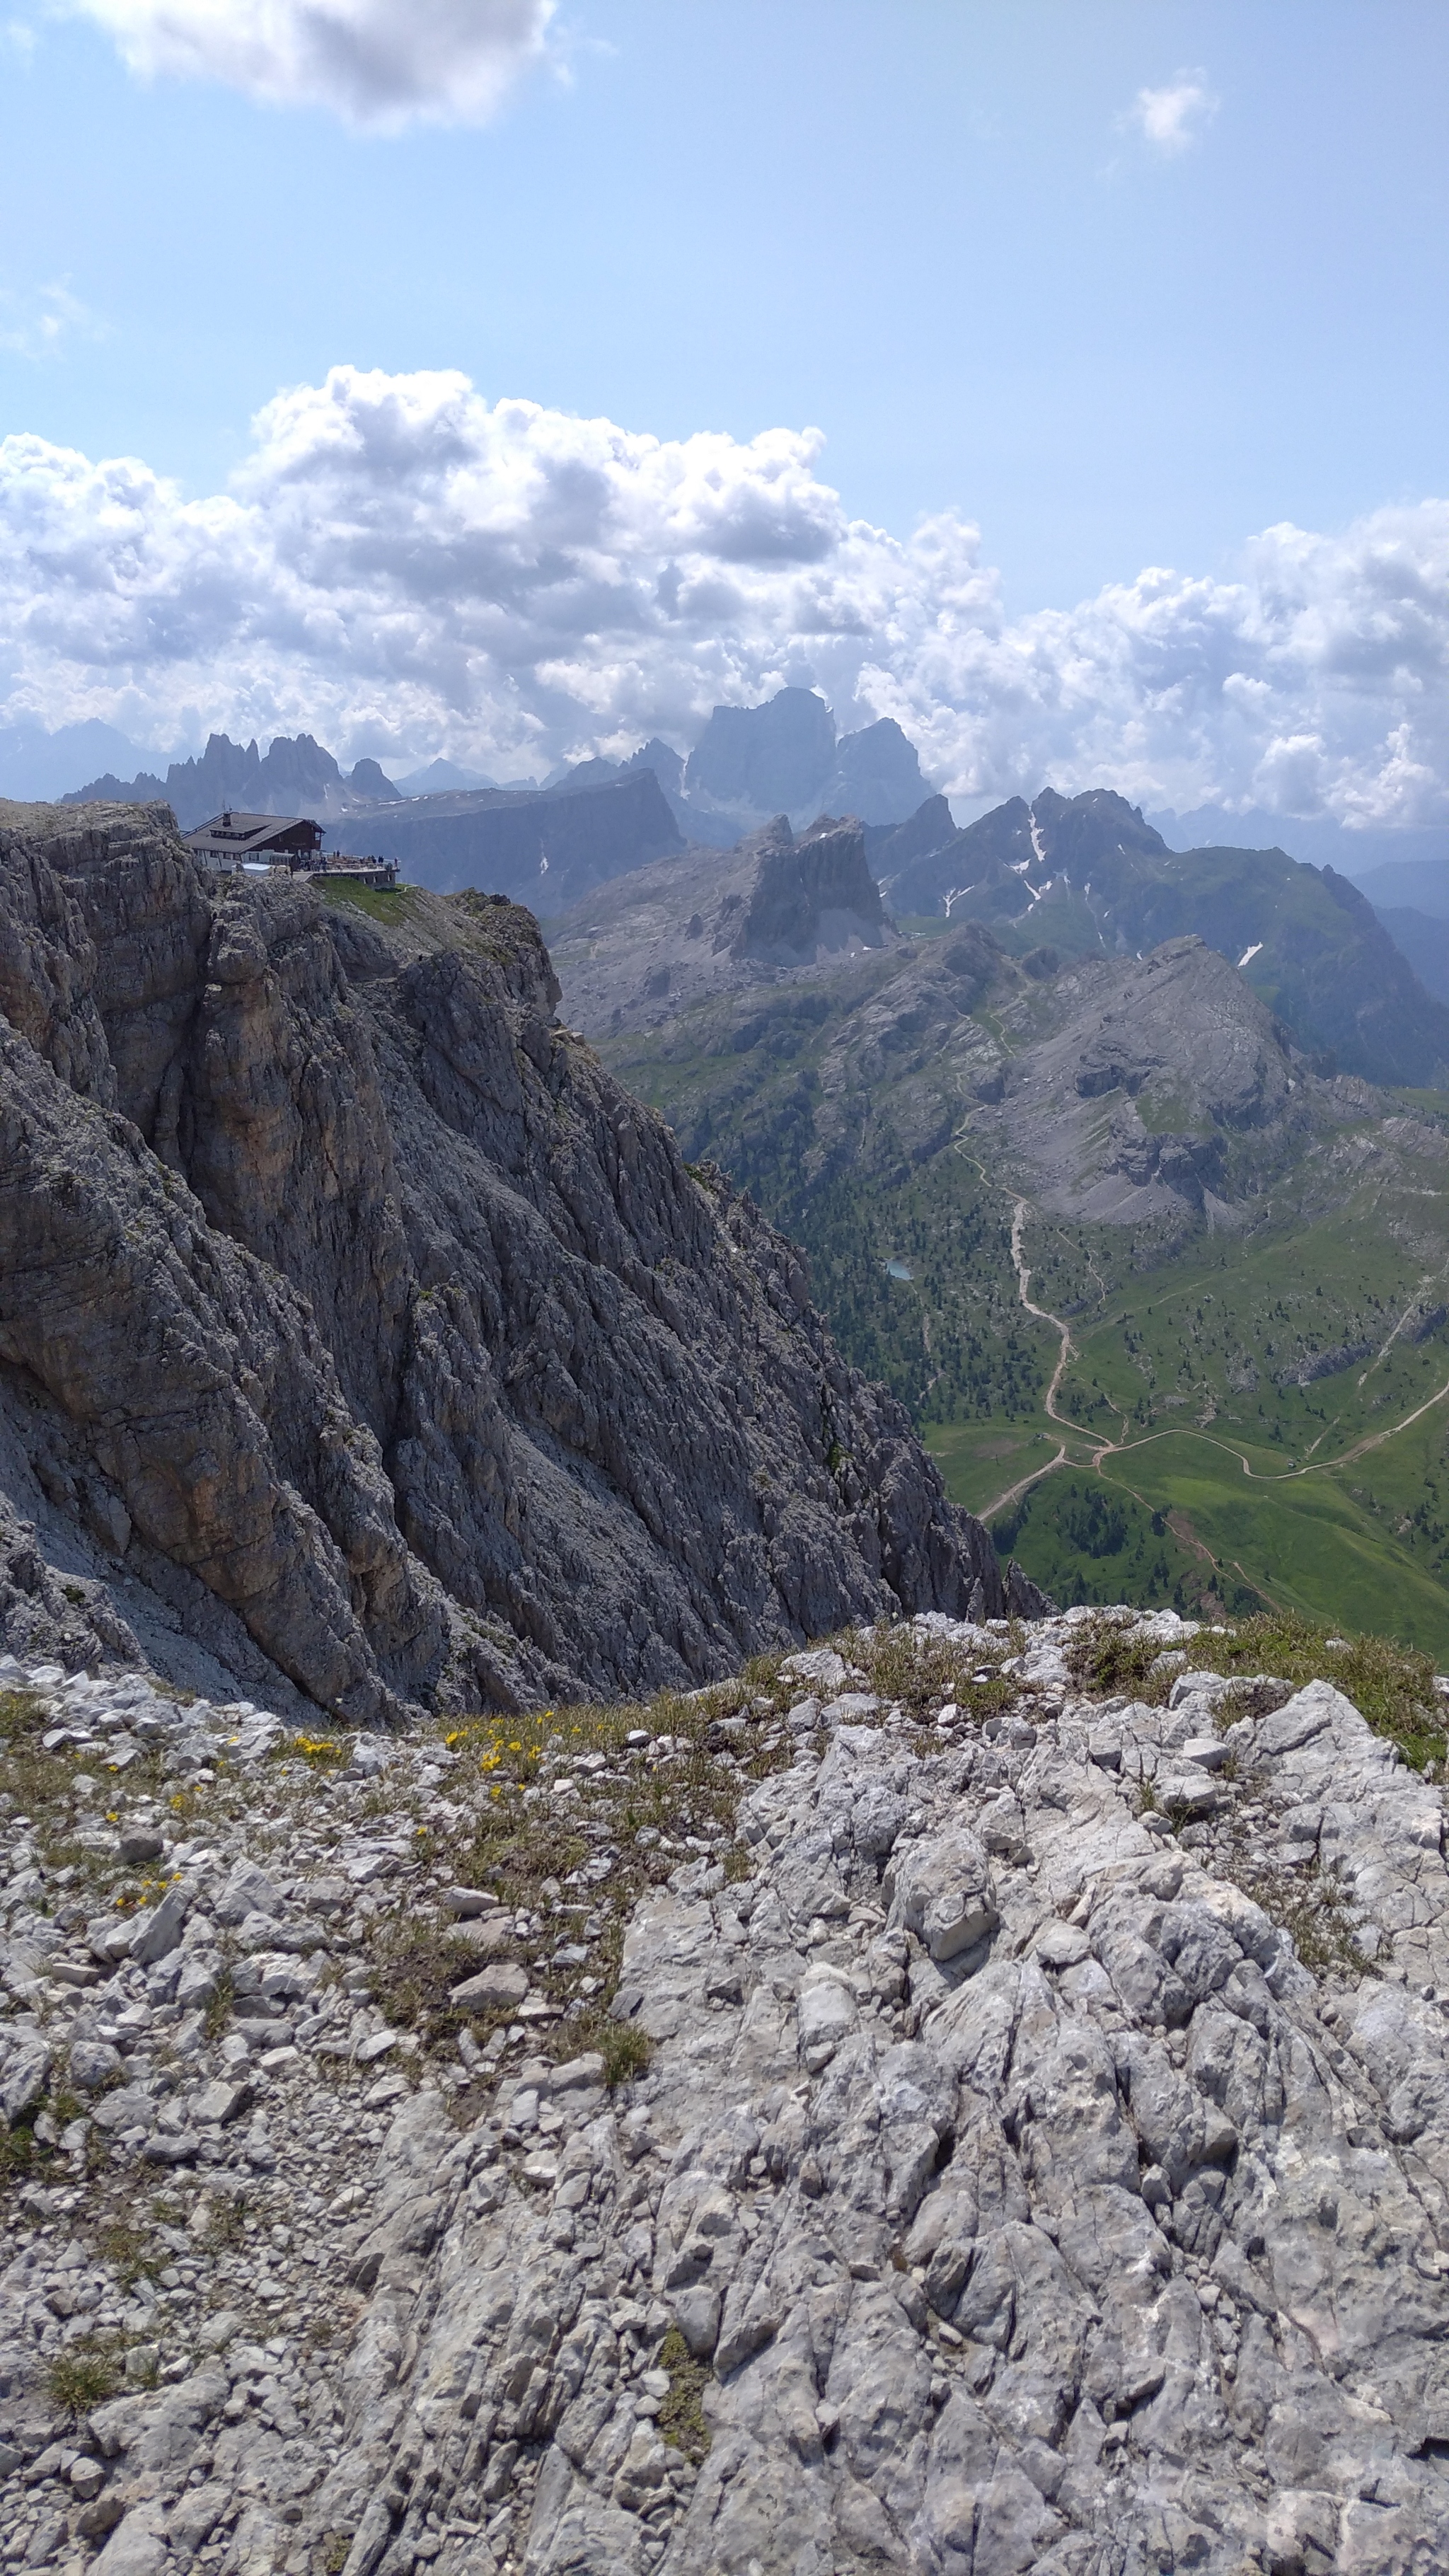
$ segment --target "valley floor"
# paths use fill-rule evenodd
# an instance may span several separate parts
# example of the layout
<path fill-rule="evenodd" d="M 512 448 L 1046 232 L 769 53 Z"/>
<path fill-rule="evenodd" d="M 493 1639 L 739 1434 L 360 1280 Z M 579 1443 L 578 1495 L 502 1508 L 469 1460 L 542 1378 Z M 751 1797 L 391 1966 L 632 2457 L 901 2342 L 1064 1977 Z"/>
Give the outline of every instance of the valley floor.
<path fill-rule="evenodd" d="M 1042 1278 L 1083 1277 L 1083 1247 L 1018 1200 L 1011 1237 L 1019 1297 L 1042 1333 L 1039 1400 L 1021 1419 L 936 1424 L 926 1434 L 954 1498 L 988 1519 L 1001 1546 L 1062 1601 L 1133 1597 L 1240 1614 L 1258 1604 L 1357 1625 L 1389 1625 L 1404 1640 L 1449 1657 L 1449 1587 L 1441 1493 L 1449 1499 L 1449 1349 L 1443 1336 L 1442 1264 L 1409 1270 L 1394 1242 L 1368 1245 L 1331 1221 L 1241 1244 L 1204 1239 L 1161 1271 L 1111 1286 L 1079 1311 L 1053 1312 Z M 1323 1369 L 1304 1384 L 1271 1376 L 1275 1332 L 1298 1366 Z"/>

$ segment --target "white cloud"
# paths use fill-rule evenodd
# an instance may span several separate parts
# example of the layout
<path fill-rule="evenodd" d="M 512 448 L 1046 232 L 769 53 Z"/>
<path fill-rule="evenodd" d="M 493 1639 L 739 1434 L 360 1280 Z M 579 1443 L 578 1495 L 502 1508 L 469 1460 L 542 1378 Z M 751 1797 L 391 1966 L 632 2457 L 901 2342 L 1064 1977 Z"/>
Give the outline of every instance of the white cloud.
<path fill-rule="evenodd" d="M 556 0 L 60 0 L 60 4 L 95 20 L 111 34 L 129 67 L 140 74 L 212 79 L 272 104 L 323 106 L 356 125 L 392 131 L 413 121 L 476 124 L 491 116 L 516 78 L 541 57 Z"/>
<path fill-rule="evenodd" d="M 1141 88 L 1122 122 L 1137 129 L 1147 143 L 1164 156 L 1175 157 L 1188 149 L 1216 112 L 1219 102 L 1208 88 L 1203 72 L 1182 71 L 1170 82 L 1158 88 Z"/>
<path fill-rule="evenodd" d="M 93 339 L 105 336 L 101 325 L 63 279 L 42 286 L 27 295 L 0 288 L 0 350 L 34 360 L 57 355 L 67 339 L 77 334 Z"/>
<path fill-rule="evenodd" d="M 506 777 L 596 750 L 619 753 L 655 730 L 686 746 L 715 702 L 751 703 L 789 681 L 820 687 L 847 726 L 894 714 L 921 747 L 928 771 L 963 798 L 1108 784 L 1153 807 L 1256 806 L 1365 822 L 1449 819 L 1449 501 L 1379 512 L 1333 537 L 1280 525 L 1254 538 L 1232 583 L 1153 567 L 1072 607 L 1008 621 L 974 526 L 943 513 L 903 540 L 851 516 L 820 472 L 821 433 L 773 428 L 744 443 L 715 432 L 673 442 L 509 399 L 489 405 L 459 373 L 391 375 L 337 367 L 323 384 L 283 392 L 257 416 L 249 458 L 227 492 L 193 502 L 137 460 L 93 461 L 30 435 L 0 441 L 0 724 L 105 717 L 142 740 L 312 731 L 340 755 L 451 756 Z"/>

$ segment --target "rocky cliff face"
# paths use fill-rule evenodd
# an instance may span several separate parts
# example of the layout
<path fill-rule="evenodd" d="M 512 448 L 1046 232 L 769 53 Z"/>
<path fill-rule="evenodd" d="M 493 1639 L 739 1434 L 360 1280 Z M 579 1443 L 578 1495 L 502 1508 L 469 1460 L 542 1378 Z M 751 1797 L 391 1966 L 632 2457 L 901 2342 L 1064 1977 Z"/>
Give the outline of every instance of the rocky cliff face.
<path fill-rule="evenodd" d="M 842 1365 L 810 1300 L 798 1258 L 716 1174 L 686 1171 L 671 1137 L 553 1017 L 557 987 L 533 920 L 501 899 L 389 898 L 386 923 L 281 880 L 206 888 L 161 810 L 34 811 L 0 842 L 0 1444 L 12 1506 L 8 1613 L 33 1645 L 45 1629 L 17 1511 L 76 1597 L 52 1642 L 68 1661 L 114 1651 L 124 1624 L 177 1679 L 302 1693 L 356 1723 L 418 1705 L 516 1704 L 710 1678 L 758 1647 L 898 1608 L 1001 1606 L 1000 1578 L 985 1534 L 951 1505 L 898 1409 Z"/>
<path fill-rule="evenodd" d="M 935 1620 L 770 1664 L 690 1705 L 616 1712 L 575 1736 L 533 1732 L 543 1780 L 526 1801 L 479 1736 L 366 1739 L 329 1774 L 284 1759 L 255 1709 L 176 1709 L 143 1686 L 0 1669 L 29 1815 L 6 1855 L 0 2089 L 16 2195 L 0 2293 L 0 2495 L 11 2565 L 151 2576 L 869 2576 L 1429 2576 L 1449 2562 L 1449 1896 L 1442 1798 L 1338 1687 L 1371 1667 L 1338 1641 L 1299 1685 L 1252 1669 L 1251 1648 L 1173 1618 L 1073 1612 L 1031 1637 Z"/>
<path fill-rule="evenodd" d="M 362 848 L 395 860 L 410 881 L 436 891 L 473 888 L 504 893 L 547 916 L 561 915 L 593 887 L 682 848 L 684 840 L 653 769 L 642 767 L 626 774 L 600 762 L 539 792 L 499 789 L 440 794 L 375 809 L 359 822 L 340 825 L 328 835 L 328 846 L 337 850 Z"/>
<path fill-rule="evenodd" d="M 796 840 L 778 825 L 772 827 L 774 843 L 763 856 L 730 948 L 732 957 L 788 967 L 812 963 L 824 955 L 886 945 L 889 934 L 877 886 L 866 863 L 863 835 L 859 825 L 822 818 Z"/>
<path fill-rule="evenodd" d="M 590 1037 L 662 1026 L 695 1003 L 803 975 L 807 981 L 868 952 L 894 950 L 899 944 L 870 871 L 862 826 L 823 817 L 797 838 L 783 814 L 726 853 L 695 847 L 602 886 L 550 929 L 551 947 L 567 996 L 567 1012 Z"/>
<path fill-rule="evenodd" d="M 1380 1083 L 1437 1086 L 1449 1061 L 1449 1015 L 1422 985 L 1359 889 L 1332 868 L 1302 865 L 1278 849 L 1211 847 L 1174 852 L 1120 795 L 1097 789 L 1067 800 L 1047 788 L 1029 806 L 1017 797 L 914 858 L 880 845 L 876 858 L 891 908 L 900 917 L 929 913 L 989 923 L 1018 949 L 1024 940 L 1053 944 L 1064 956 L 1138 955 L 1169 940 L 1198 935 L 1236 967 L 1324 1072 L 1339 1070 Z"/>

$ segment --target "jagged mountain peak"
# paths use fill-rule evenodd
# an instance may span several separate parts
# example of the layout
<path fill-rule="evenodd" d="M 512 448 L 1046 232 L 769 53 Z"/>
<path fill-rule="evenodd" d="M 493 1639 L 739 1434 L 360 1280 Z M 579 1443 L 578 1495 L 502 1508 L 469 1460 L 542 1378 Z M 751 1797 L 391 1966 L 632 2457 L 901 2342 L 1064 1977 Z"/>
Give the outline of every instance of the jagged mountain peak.
<path fill-rule="evenodd" d="M 1110 789 L 1092 789 L 1067 798 L 1045 785 L 1030 802 L 1030 816 L 1040 853 L 1075 879 L 1106 857 L 1137 851 L 1156 856 L 1167 854 L 1167 843 L 1128 800 Z"/>
<path fill-rule="evenodd" d="M 893 949 L 898 942 L 867 860 L 864 829 L 855 821 L 822 817 L 797 836 L 783 813 L 762 824 L 727 853 L 694 847 L 596 887 L 549 932 L 570 996 L 569 1009 L 588 1030 L 653 1026 L 696 1001 L 790 974 L 812 975 L 837 962 Z"/>
<path fill-rule="evenodd" d="M 144 773 L 128 783 L 106 776 L 68 794 L 61 801 L 68 805 L 144 802 L 165 798 L 183 830 L 191 829 L 232 805 L 251 812 L 284 814 L 302 812 L 321 822 L 364 813 L 376 803 L 395 802 L 400 794 L 375 761 L 363 759 L 345 779 L 334 756 L 304 730 L 294 737 L 276 736 L 263 757 L 254 737 L 244 747 L 213 731 L 200 757 L 170 765 L 165 782 Z"/>
<path fill-rule="evenodd" d="M 790 837 L 788 824 L 774 824 L 774 846 L 765 847 L 739 929 L 731 943 L 731 954 L 781 966 L 797 966 L 854 946 L 883 944 L 887 928 L 879 891 L 867 865 L 862 828 L 858 824 L 821 817 L 796 840 Z"/>
<path fill-rule="evenodd" d="M 1248 977 L 1257 992 L 1314 1055 L 1375 1081 L 1434 1085 L 1449 1068 L 1449 1010 L 1428 995 L 1359 890 L 1336 872 L 1300 864 L 1279 849 L 1174 851 L 1128 800 L 1104 788 L 1067 798 L 1046 786 L 1030 801 L 1014 796 L 944 842 L 923 826 L 924 849 L 913 853 L 898 833 L 877 844 L 873 855 L 895 917 L 988 921 L 1016 953 L 1047 944 L 1063 957 L 1138 955 L 1172 938 L 1196 932 Z"/>

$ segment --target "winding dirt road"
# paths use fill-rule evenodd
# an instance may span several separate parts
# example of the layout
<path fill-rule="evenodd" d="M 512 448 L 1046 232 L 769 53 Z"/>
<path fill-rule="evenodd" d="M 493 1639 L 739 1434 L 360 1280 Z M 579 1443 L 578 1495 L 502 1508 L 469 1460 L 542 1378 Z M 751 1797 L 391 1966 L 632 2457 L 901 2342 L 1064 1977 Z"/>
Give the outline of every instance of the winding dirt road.
<path fill-rule="evenodd" d="M 1076 1353 L 1068 1328 L 1059 1316 L 1033 1302 L 1028 1292 L 1032 1273 L 1024 1258 L 1022 1239 L 1032 1209 L 1029 1200 L 1014 1196 L 1010 1249 L 1022 1309 L 1052 1328 L 1059 1335 L 1059 1352 L 1042 1407 L 1051 1422 L 1090 1444 L 1090 1457 L 1080 1460 L 1070 1457 L 1065 1440 L 1051 1459 L 1011 1486 L 981 1510 L 980 1517 L 987 1521 L 1013 1503 L 1036 1482 L 1064 1464 L 1083 1465 L 1101 1474 L 1104 1459 L 1122 1457 L 1165 1439 L 1199 1439 L 1237 1460 L 1245 1479 L 1263 1484 L 1293 1481 L 1349 1464 L 1397 1436 L 1449 1397 L 1449 1378 L 1436 1392 L 1397 1422 L 1359 1439 L 1336 1456 L 1265 1474 L 1253 1469 L 1245 1454 L 1232 1444 L 1196 1428 L 1170 1426 L 1132 1440 L 1105 1440 L 1061 1412 L 1057 1399 L 1063 1376 Z"/>

